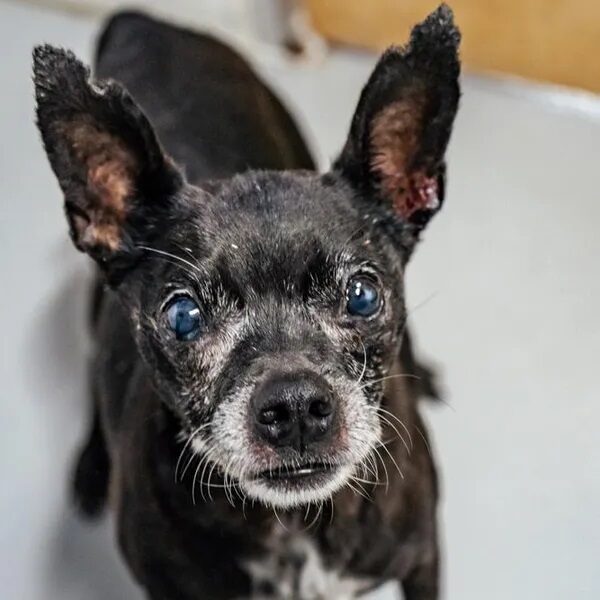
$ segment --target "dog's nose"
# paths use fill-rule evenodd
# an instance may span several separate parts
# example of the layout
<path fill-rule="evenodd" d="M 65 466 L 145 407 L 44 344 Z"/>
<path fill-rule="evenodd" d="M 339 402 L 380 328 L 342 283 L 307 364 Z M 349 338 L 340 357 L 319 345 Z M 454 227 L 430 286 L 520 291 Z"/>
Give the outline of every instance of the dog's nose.
<path fill-rule="evenodd" d="M 302 452 L 312 443 L 324 440 L 332 433 L 336 410 L 336 402 L 331 390 L 324 378 L 312 372 L 298 372 L 273 375 L 260 385 L 253 395 L 252 404 L 255 429 L 262 438 L 270 444 L 279 448 L 290 447 Z"/>

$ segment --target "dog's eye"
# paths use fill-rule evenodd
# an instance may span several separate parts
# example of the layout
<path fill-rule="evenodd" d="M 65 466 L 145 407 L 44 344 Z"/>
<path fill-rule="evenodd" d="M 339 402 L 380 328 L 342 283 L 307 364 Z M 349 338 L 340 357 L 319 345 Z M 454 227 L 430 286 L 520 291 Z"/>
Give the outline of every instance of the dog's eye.
<path fill-rule="evenodd" d="M 165 308 L 166 317 L 168 326 L 174 333 L 178 341 L 192 341 L 198 339 L 204 326 L 204 321 L 199 307 L 195 300 L 188 296 L 178 296 L 169 301 Z"/>
<path fill-rule="evenodd" d="M 348 313 L 354 316 L 369 317 L 375 314 L 379 309 L 381 305 L 381 300 L 379 292 L 374 282 L 365 277 L 357 277 L 350 280 L 347 291 L 347 302 L 346 306 Z"/>

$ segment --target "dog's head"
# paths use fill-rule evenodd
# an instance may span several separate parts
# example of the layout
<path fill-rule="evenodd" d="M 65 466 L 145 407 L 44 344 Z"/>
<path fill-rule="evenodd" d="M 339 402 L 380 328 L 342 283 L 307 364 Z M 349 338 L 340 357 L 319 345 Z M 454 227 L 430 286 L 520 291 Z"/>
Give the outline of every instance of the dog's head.
<path fill-rule="evenodd" d="M 147 118 L 119 83 L 91 80 L 87 69 L 70 53 L 44 45 L 33 52 L 38 121 L 48 156 L 65 196 L 66 213 L 75 245 L 96 260 L 128 310 L 139 349 L 166 404 L 177 416 L 194 452 L 237 483 L 244 493 L 270 505 L 288 507 L 327 498 L 349 480 L 380 442 L 379 405 L 385 379 L 397 354 L 405 321 L 402 272 L 423 227 L 442 204 L 444 189 L 444 156 L 459 98 L 458 33 L 449 10 L 443 6 L 414 29 L 407 47 L 389 49 L 381 58 L 362 93 L 345 146 L 329 174 L 303 172 L 250 172 L 199 187 L 189 184 L 178 167 L 165 155 Z"/>

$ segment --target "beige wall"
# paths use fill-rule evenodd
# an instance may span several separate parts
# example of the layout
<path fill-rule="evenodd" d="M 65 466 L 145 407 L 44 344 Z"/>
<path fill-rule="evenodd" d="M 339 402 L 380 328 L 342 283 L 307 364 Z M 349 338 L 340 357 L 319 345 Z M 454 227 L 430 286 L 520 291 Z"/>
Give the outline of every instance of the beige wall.
<path fill-rule="evenodd" d="M 465 65 L 471 69 L 506 72 L 530 78 L 589 89 L 600 93 L 600 0 L 447 0 L 454 10 L 457 22 L 463 32 L 462 54 Z M 378 49 L 406 40 L 411 25 L 424 17 L 439 2 L 423 0 L 306 0 L 313 24 L 321 34 L 334 41 Z"/>

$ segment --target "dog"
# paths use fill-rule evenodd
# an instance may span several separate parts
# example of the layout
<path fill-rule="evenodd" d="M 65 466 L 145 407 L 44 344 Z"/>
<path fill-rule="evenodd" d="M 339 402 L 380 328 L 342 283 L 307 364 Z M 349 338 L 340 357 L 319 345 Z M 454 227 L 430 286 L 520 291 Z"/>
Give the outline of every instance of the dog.
<path fill-rule="evenodd" d="M 438 599 L 437 477 L 417 403 L 422 391 L 406 331 L 403 273 L 424 228 L 444 202 L 446 150 L 459 100 L 459 35 L 450 9 L 444 4 L 413 29 L 406 47 L 392 47 L 382 55 L 360 96 L 345 144 L 329 172 L 317 174 L 311 155 L 288 112 L 239 55 L 221 42 L 131 12 L 112 17 L 99 42 L 95 76 L 69 51 L 42 44 L 33 50 L 37 122 L 49 161 L 64 195 L 66 216 L 74 245 L 97 263 L 99 275 L 91 307 L 95 352 L 91 363 L 92 427 L 74 474 L 75 497 L 84 514 L 97 515 L 107 503 L 115 516 L 119 546 L 132 573 L 151 600 L 256 598 L 331 599 L 354 598 L 392 579 L 399 582 L 407 600 Z"/>

